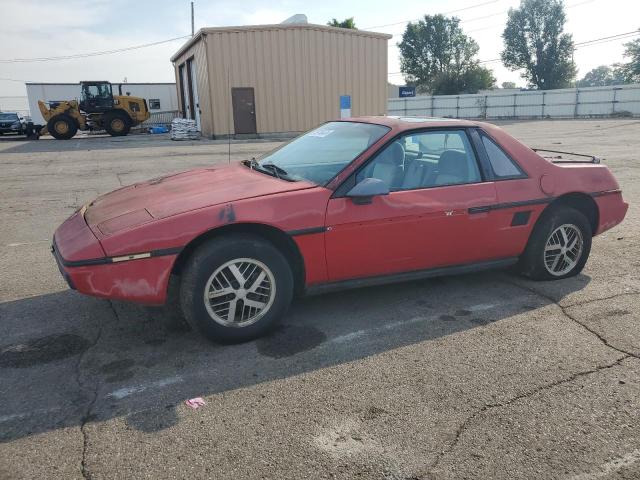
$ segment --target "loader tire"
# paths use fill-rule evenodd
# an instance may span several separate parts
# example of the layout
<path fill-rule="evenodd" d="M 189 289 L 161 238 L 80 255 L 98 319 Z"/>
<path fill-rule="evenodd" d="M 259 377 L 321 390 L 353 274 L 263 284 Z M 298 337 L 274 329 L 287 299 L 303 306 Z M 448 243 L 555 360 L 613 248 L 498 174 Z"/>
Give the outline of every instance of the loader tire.
<path fill-rule="evenodd" d="M 106 131 L 112 136 L 125 136 L 129 133 L 131 126 L 131 120 L 126 114 L 117 112 L 106 113 L 103 122 Z"/>
<path fill-rule="evenodd" d="M 51 118 L 47 123 L 47 130 L 55 139 L 64 140 L 71 139 L 76 134 L 78 127 L 74 120 L 69 116 L 65 114 L 58 114 Z"/>

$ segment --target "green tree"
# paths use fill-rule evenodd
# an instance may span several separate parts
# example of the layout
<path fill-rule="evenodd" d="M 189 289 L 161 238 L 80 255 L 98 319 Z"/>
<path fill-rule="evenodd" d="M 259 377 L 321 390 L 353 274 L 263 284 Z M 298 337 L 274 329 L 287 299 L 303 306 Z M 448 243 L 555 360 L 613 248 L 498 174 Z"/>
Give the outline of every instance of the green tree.
<path fill-rule="evenodd" d="M 353 16 L 342 21 L 339 21 L 335 18 L 328 22 L 327 23 L 328 26 L 351 29 L 357 29 L 355 25 L 354 18 Z"/>
<path fill-rule="evenodd" d="M 507 82 L 502 82 L 501 87 L 504 89 L 513 89 L 517 88 L 515 82 L 511 82 L 505 81 Z"/>
<path fill-rule="evenodd" d="M 460 21 L 457 17 L 448 18 L 442 15 L 425 15 L 424 19 L 415 23 L 409 22 L 398 46 L 401 54 L 401 69 L 409 85 L 415 85 L 420 93 L 445 94 L 474 93 L 481 89 L 491 88 L 496 82 L 491 71 L 481 66 L 476 58 L 479 48 L 477 43 L 471 38 L 465 35 L 459 25 Z"/>
<path fill-rule="evenodd" d="M 625 83 L 623 76 L 618 71 L 618 70 L 606 65 L 602 65 L 587 72 L 583 78 L 577 82 L 576 87 L 591 87 L 615 85 Z"/>
<path fill-rule="evenodd" d="M 615 73 L 623 78 L 626 83 L 640 83 L 640 39 L 637 39 L 625 44 L 625 49 L 624 58 L 630 58 L 630 62 L 615 65 Z"/>
<path fill-rule="evenodd" d="M 504 43 L 504 49 L 501 55 L 504 65 L 512 70 L 524 70 L 521 76 L 528 81 L 530 86 L 545 90 L 571 86 L 576 74 L 576 67 L 572 58 L 574 47 L 572 36 L 563 32 L 566 19 L 562 0 L 521 0 L 519 9 L 509 9 L 507 24 L 502 36 Z"/>

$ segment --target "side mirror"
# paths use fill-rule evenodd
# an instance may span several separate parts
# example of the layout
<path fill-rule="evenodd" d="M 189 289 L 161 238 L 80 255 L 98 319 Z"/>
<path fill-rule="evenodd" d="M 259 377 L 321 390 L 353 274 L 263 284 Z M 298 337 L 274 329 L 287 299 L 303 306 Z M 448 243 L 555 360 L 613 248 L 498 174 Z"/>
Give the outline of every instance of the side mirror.
<path fill-rule="evenodd" d="M 346 196 L 351 198 L 354 203 L 359 205 L 366 204 L 371 204 L 374 196 L 389 195 L 389 189 L 386 183 L 380 179 L 372 178 L 365 178 L 354 186 L 351 190 L 346 193 Z"/>

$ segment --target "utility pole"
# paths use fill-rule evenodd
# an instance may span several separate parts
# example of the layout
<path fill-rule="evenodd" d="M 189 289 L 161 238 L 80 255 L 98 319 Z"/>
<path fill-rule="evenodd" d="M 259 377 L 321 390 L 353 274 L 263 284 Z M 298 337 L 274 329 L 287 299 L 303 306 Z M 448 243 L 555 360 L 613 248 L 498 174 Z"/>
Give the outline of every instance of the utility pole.
<path fill-rule="evenodd" d="M 191 35 L 194 36 L 194 3 L 195 2 L 191 1 Z"/>

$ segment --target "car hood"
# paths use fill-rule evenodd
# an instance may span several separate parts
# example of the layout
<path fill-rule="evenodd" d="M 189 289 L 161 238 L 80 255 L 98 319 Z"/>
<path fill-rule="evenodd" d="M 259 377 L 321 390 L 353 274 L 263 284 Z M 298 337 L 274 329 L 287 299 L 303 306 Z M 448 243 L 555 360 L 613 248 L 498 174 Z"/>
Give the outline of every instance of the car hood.
<path fill-rule="evenodd" d="M 168 175 L 122 188 L 99 197 L 88 205 L 85 214 L 85 220 L 93 230 L 97 229 L 105 236 L 120 230 L 193 210 L 255 197 L 315 187 L 315 185 L 307 181 L 292 182 L 281 180 L 263 173 L 254 171 L 239 163 L 235 163 L 227 166 L 194 170 Z"/>

